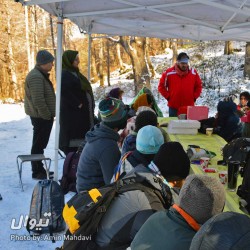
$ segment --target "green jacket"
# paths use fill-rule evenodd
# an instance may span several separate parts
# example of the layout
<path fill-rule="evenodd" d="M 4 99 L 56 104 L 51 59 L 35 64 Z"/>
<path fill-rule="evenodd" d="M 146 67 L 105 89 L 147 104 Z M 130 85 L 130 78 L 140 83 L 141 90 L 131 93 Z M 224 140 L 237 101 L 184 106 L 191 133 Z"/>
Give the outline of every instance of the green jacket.
<path fill-rule="evenodd" d="M 47 75 L 44 73 L 36 66 L 35 68 L 30 71 L 26 78 L 25 85 L 25 96 L 24 105 L 26 114 L 32 117 L 46 119 L 44 120 L 49 120 L 55 117 L 55 105 L 56 99 L 54 89 L 52 84 Z"/>
<path fill-rule="evenodd" d="M 196 232 L 191 228 L 178 212 L 174 208 L 169 208 L 171 209 L 158 212 L 149 217 L 149 218 L 143 225 L 136 235 L 134 239 L 131 244 L 131 250 L 161 250 L 165 249 L 170 250 L 189 250 L 192 239 Z"/>

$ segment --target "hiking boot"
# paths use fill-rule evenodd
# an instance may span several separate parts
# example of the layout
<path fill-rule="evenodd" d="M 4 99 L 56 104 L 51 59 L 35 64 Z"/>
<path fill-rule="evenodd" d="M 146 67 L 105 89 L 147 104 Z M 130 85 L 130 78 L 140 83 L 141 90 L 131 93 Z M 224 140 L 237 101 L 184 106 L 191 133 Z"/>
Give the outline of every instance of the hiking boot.
<path fill-rule="evenodd" d="M 47 177 L 46 173 L 43 173 L 40 172 L 36 173 L 32 173 L 32 179 L 42 180 L 47 179 Z"/>

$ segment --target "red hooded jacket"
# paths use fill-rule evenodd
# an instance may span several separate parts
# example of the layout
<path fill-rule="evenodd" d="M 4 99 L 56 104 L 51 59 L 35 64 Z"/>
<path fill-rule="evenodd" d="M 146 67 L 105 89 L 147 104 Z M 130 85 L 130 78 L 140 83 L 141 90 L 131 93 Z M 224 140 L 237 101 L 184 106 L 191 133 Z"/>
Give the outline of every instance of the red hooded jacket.
<path fill-rule="evenodd" d="M 178 109 L 183 106 L 194 106 L 196 99 L 200 96 L 202 89 L 202 83 L 200 78 L 196 70 L 192 68 L 190 68 L 185 76 L 179 76 L 176 71 L 174 66 L 165 71 L 162 75 L 158 86 L 158 90 L 164 98 L 168 100 L 168 106 L 174 109 Z"/>

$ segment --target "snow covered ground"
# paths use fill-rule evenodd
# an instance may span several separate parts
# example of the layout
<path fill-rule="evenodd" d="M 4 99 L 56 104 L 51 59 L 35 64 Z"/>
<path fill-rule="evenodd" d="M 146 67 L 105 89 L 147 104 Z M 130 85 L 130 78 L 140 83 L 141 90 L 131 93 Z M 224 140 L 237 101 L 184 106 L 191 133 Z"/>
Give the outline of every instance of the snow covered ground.
<path fill-rule="evenodd" d="M 23 249 L 27 250 L 40 249 L 53 249 L 63 244 L 60 240 L 53 244 L 51 241 L 37 238 L 33 241 L 23 225 L 18 229 L 11 229 L 12 220 L 15 219 L 17 224 L 22 214 L 25 218 L 29 213 L 30 201 L 33 189 L 37 181 L 32 180 L 30 163 L 24 163 L 22 176 L 24 187 L 24 192 L 22 192 L 19 183 L 16 162 L 17 155 L 22 154 L 29 154 L 31 146 L 32 136 L 32 128 L 29 117 L 25 115 L 24 111 L 23 104 L 0 104 L 0 193 L 4 199 L 0 201 L 0 219 L 1 223 L 0 232 L 0 249 Z M 250 90 L 250 80 L 245 80 L 242 76 L 242 65 L 244 62 L 244 43 L 241 44 L 237 43 L 237 47 L 243 48 L 243 52 L 239 52 L 229 56 L 223 56 L 223 43 L 218 45 L 209 47 L 202 51 L 203 60 L 190 60 L 202 77 L 205 76 L 205 86 L 201 97 L 197 101 L 197 105 L 208 105 L 210 108 L 210 116 L 216 112 L 216 105 L 219 99 L 231 93 L 238 94 L 245 90 Z M 112 86 L 105 89 L 93 85 L 97 101 L 96 106 L 102 96 L 115 86 L 119 86 L 125 91 L 124 98 L 124 102 L 129 104 L 134 96 L 133 91 L 133 81 L 125 79 L 125 76 L 118 77 L 116 72 L 112 72 Z M 152 80 L 152 90 L 165 116 L 168 116 L 168 109 L 166 105 L 166 101 L 157 93 L 157 87 L 160 74 L 158 71 L 157 79 Z M 45 155 L 54 160 L 55 127 L 53 127 L 52 133 Z M 163 55 L 152 58 L 156 68 L 163 62 L 170 65 L 170 59 Z M 61 176 L 62 170 L 63 160 L 59 159 L 59 177 Z M 187 52 L 194 55 L 196 53 L 193 48 Z M 68 200 L 73 194 L 66 194 L 65 199 Z M 52 161 L 52 170 L 54 165 Z"/>

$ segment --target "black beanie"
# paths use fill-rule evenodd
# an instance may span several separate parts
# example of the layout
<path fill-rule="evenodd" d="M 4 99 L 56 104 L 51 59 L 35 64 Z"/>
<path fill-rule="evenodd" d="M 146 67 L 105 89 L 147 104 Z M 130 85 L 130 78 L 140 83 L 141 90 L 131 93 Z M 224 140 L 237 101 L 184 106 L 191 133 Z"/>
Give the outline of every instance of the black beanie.
<path fill-rule="evenodd" d="M 161 146 L 158 152 L 155 156 L 153 161 L 154 163 L 158 168 L 163 176 L 167 179 L 172 176 L 179 177 L 184 180 L 189 174 L 190 168 L 190 161 L 187 155 L 182 146 L 179 142 L 168 142 L 161 145 Z"/>
<path fill-rule="evenodd" d="M 149 110 L 147 110 L 140 112 L 137 116 L 135 122 L 135 132 L 137 132 L 143 127 L 148 125 L 157 126 L 157 117 L 155 113 Z"/>

